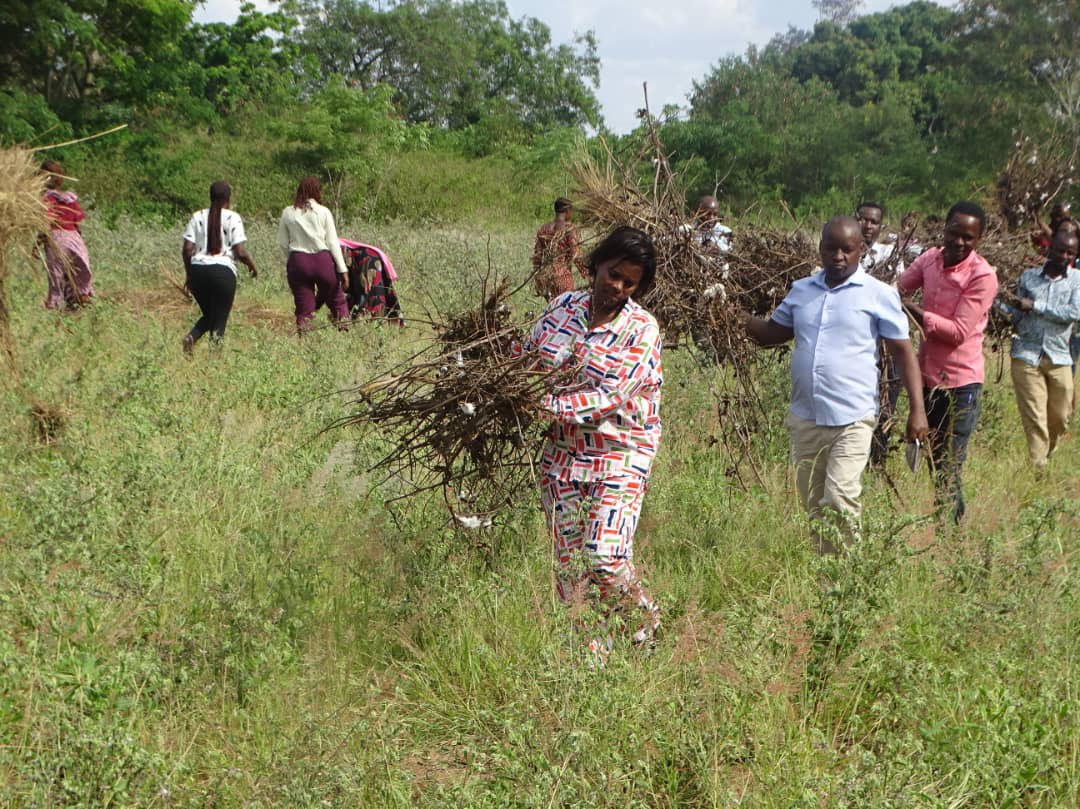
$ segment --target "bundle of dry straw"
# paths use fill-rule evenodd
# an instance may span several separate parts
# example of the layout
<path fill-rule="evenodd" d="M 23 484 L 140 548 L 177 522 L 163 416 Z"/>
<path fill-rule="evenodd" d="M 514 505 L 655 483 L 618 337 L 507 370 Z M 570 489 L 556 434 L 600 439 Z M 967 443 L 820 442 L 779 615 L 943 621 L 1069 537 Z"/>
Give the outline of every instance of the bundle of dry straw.
<path fill-rule="evenodd" d="M 353 389 L 356 411 L 333 426 L 372 426 L 388 434 L 391 450 L 373 467 L 404 483 L 406 497 L 441 487 L 448 507 L 462 525 L 469 528 L 489 527 L 495 512 L 518 499 L 524 486 L 535 484 L 534 464 L 547 424 L 538 419 L 545 394 L 568 377 L 567 370 L 553 374 L 536 366 L 535 357 L 520 350 L 524 333 L 512 320 L 508 304 L 509 282 L 505 278 L 493 287 L 485 279 L 480 306 L 436 324 L 437 341 L 387 376 Z"/>
<path fill-rule="evenodd" d="M 10 271 L 10 261 L 13 251 L 20 250 L 28 254 L 39 234 L 48 231 L 47 210 L 43 200 L 46 176 L 39 171 L 37 159 L 33 151 L 20 147 L 0 148 L 0 342 L 12 362 L 9 314 L 6 291 L 6 286 Z"/>

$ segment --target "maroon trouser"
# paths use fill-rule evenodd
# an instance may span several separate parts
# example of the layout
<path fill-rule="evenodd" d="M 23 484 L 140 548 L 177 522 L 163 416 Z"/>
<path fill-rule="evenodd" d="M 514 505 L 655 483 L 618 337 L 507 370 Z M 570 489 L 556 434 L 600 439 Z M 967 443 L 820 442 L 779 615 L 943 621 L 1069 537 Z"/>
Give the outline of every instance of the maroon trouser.
<path fill-rule="evenodd" d="M 294 297 L 295 307 L 295 318 L 298 330 L 302 332 L 311 328 L 311 321 L 316 310 L 323 305 L 327 305 L 331 319 L 336 322 L 344 323 L 348 321 L 348 308 L 340 277 L 336 272 L 333 259 L 329 251 L 322 251 L 315 254 L 291 251 L 287 263 L 287 280 Z"/>

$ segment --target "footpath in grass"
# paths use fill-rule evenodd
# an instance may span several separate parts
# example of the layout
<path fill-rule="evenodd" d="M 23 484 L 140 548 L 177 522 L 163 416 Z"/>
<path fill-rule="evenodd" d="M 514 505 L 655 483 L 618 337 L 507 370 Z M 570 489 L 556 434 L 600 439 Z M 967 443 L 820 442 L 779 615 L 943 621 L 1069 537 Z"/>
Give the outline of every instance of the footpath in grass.
<path fill-rule="evenodd" d="M 604 671 L 585 667 L 568 617 L 554 601 L 549 553 L 536 498 L 526 498 L 485 534 L 455 532 L 437 498 L 384 507 L 394 488 L 366 471 L 387 444 L 378 433 L 320 432 L 348 406 L 334 391 L 391 367 L 429 336 L 424 307 L 457 307 L 489 265 L 525 277 L 531 235 L 390 227 L 342 232 L 385 244 L 398 266 L 409 328 L 357 324 L 347 335 L 323 328 L 301 342 L 291 335 L 289 296 L 269 222 L 249 222 L 249 245 L 263 275 L 241 285 L 224 347 L 184 360 L 179 340 L 197 315 L 159 277 L 161 266 L 179 274 L 179 231 L 88 229 L 99 299 L 88 311 L 64 317 L 40 309 L 45 279 L 27 268 L 10 285 L 19 374 L 0 387 L 0 679 L 0 803 L 13 806 L 451 806 L 1058 807 L 1076 805 L 1080 790 L 1077 720 L 1077 539 L 1080 534 L 1080 438 L 1065 440 L 1045 481 L 1030 473 L 1007 374 L 990 358 L 985 410 L 967 468 L 969 516 L 961 530 L 938 530 L 925 518 L 932 497 L 925 472 L 913 477 L 895 457 L 888 476 L 866 476 L 866 540 L 844 561 L 823 561 L 812 555 L 785 461 L 786 360 L 761 379 L 773 417 L 760 439 L 762 478 L 747 491 L 737 487 L 713 439 L 720 429 L 708 386 L 711 371 L 677 350 L 665 355 L 665 436 L 639 531 L 637 553 L 664 611 L 664 632 L 650 654 L 619 643 Z"/>

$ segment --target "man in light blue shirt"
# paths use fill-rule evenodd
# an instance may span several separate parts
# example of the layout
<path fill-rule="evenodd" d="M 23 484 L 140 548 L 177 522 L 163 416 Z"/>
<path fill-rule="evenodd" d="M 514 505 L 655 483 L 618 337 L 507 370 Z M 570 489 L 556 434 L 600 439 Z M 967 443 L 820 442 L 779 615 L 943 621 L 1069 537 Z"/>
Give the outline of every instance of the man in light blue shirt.
<path fill-rule="evenodd" d="M 799 497 L 812 522 L 827 516 L 840 517 L 838 526 L 848 542 L 857 535 L 860 513 L 861 476 L 869 457 L 872 436 L 878 413 L 878 340 L 884 340 L 895 360 L 911 404 L 906 433 L 909 441 L 922 440 L 928 432 L 920 370 L 908 336 L 908 324 L 897 290 L 869 276 L 858 266 L 865 246 L 859 225 L 852 217 L 837 217 L 824 226 L 819 247 L 823 271 L 794 282 L 791 291 L 768 320 L 747 316 L 746 333 L 761 346 L 773 346 L 795 339 L 792 361 L 792 404 L 787 420 Z M 836 553 L 835 545 L 814 528 L 815 549 L 823 553 Z"/>
<path fill-rule="evenodd" d="M 998 308 L 1012 318 L 1016 333 L 1012 339 L 1011 374 L 1019 411 L 1026 435 L 1030 460 L 1037 470 L 1044 468 L 1059 438 L 1067 429 L 1072 410 L 1074 384 L 1070 341 L 1076 320 L 1080 319 L 1080 271 L 1070 268 L 1078 253 L 1078 238 L 1075 232 L 1060 228 L 1052 239 L 1045 265 L 1024 271 L 1019 282 L 1017 294 L 1011 303 L 998 301 Z"/>

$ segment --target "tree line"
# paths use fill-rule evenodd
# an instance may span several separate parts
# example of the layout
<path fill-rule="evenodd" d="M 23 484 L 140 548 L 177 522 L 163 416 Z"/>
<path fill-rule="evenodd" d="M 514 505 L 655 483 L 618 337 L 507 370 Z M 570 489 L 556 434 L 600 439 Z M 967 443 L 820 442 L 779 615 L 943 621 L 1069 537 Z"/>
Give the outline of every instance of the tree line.
<path fill-rule="evenodd" d="M 1080 95 L 1080 13 L 1074 0 L 966 0 L 954 9 L 919 0 L 879 13 L 858 16 L 853 0 L 816 0 L 825 16 L 809 31 L 791 29 L 759 49 L 751 47 L 743 55 L 722 57 L 707 75 L 694 83 L 688 117 L 664 127 L 665 141 L 702 193 L 718 186 L 732 202 L 741 205 L 784 201 L 797 208 L 826 211 L 849 210 L 857 198 L 883 199 L 905 208 L 939 207 L 991 185 L 1022 133 L 1038 139 L 1053 131 L 1067 130 L 1076 143 Z M 1068 152 L 1043 156 L 1043 160 L 1068 159 Z"/>
<path fill-rule="evenodd" d="M 596 96 L 600 65 L 593 31 L 556 44 L 543 20 L 512 16 L 502 0 L 415 0 L 375 3 L 358 0 L 286 0 L 266 14 L 247 3 L 234 23 L 194 23 L 195 0 L 10 0 L 0 11 L 0 138 L 5 142 L 50 142 L 129 122 L 129 132 L 108 142 L 63 153 L 99 198 L 136 213 L 168 213 L 200 202 L 206 173 L 247 177 L 251 197 L 272 208 L 298 173 L 321 173 L 344 209 L 369 217 L 411 216 L 449 218 L 470 213 L 469 197 L 514 194 L 531 216 L 551 194 L 566 191 L 559 159 L 588 132 L 605 132 Z M 732 209 L 782 201 L 803 212 L 847 209 L 856 197 L 881 197 L 903 207 L 939 206 L 990 182 L 1019 135 L 1076 129 L 1080 90 L 1077 8 L 1074 0 L 965 0 L 953 9 L 918 0 L 880 13 L 859 15 L 859 0 L 813 0 L 823 17 L 810 31 L 794 29 L 740 55 L 721 55 L 709 72 L 695 81 L 686 107 L 662 115 L 662 137 L 694 194 L 718 191 Z M 506 207 L 504 197 L 492 201 L 492 211 Z"/>

